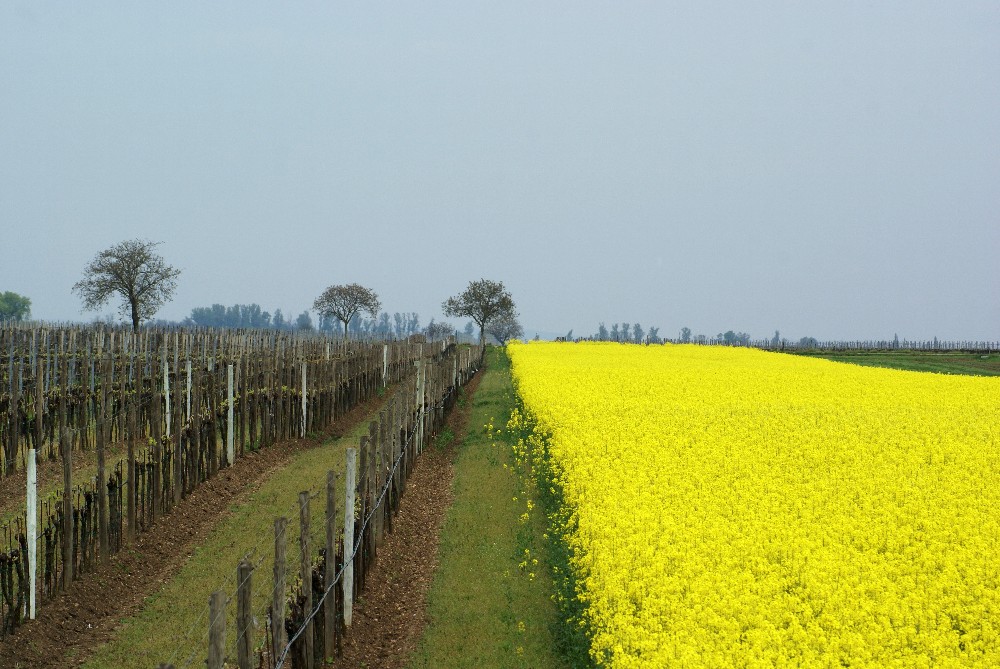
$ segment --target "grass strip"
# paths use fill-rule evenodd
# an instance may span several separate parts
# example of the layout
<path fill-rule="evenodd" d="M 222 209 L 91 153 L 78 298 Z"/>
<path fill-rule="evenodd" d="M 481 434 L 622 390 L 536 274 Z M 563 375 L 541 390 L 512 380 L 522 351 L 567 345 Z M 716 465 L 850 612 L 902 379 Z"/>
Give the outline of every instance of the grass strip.
<path fill-rule="evenodd" d="M 860 365 L 914 371 L 981 376 L 1000 376 L 1000 353 L 936 352 L 904 350 L 894 351 L 855 351 L 851 352 L 818 350 L 796 351 L 789 350 L 788 353 Z"/>
<path fill-rule="evenodd" d="M 487 371 L 474 397 L 468 435 L 457 446 L 453 486 L 455 498 L 442 530 L 439 548 L 439 565 L 429 594 L 428 609 L 430 623 L 409 665 L 411 669 L 474 667 L 481 669 L 560 669 L 568 666 L 558 654 L 552 634 L 558 622 L 544 551 L 545 517 L 531 501 L 534 496 L 530 478 L 517 470 L 511 440 L 517 438 L 503 428 L 516 402 L 510 376 L 510 362 L 501 349 L 490 350 Z"/>

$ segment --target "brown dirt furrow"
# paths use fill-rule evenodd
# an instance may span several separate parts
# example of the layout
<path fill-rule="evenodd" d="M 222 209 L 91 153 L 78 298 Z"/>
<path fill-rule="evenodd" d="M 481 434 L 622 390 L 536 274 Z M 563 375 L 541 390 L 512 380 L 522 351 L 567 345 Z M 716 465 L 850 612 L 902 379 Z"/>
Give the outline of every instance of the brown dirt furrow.
<path fill-rule="evenodd" d="M 337 421 L 327 436 L 320 440 L 306 439 L 285 441 L 239 459 L 233 466 L 220 471 L 217 476 L 198 487 L 190 496 L 138 538 L 135 544 L 122 550 L 104 565 L 84 575 L 67 591 L 40 605 L 37 619 L 22 626 L 0 644 L 0 667 L 14 669 L 66 667 L 66 657 L 74 658 L 70 666 L 82 664 L 93 649 L 111 638 L 122 620 L 140 610 L 146 597 L 153 594 L 178 571 L 193 548 L 202 542 L 225 516 L 232 503 L 253 489 L 272 472 L 281 467 L 294 455 L 338 437 L 373 415 L 381 405 L 381 400 L 375 399 L 357 407 Z"/>
<path fill-rule="evenodd" d="M 427 597 L 437 564 L 440 531 L 453 498 L 452 486 L 454 449 L 464 438 L 467 431 L 473 395 L 481 379 L 481 373 L 475 376 L 465 388 L 466 400 L 464 407 L 455 407 L 445 423 L 455 437 L 446 448 L 432 446 L 425 449 L 417 461 L 400 502 L 399 512 L 393 521 L 393 530 L 379 550 L 375 564 L 367 576 L 366 588 L 355 605 L 352 625 L 343 644 L 343 653 L 332 665 L 340 668 L 397 669 L 404 667 L 417 647 L 427 623 Z"/>

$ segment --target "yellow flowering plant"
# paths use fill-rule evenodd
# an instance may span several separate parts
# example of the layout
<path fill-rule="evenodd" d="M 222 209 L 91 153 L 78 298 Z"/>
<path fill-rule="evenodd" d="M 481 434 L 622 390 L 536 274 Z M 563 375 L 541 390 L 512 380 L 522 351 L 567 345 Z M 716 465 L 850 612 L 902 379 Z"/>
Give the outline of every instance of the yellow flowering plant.
<path fill-rule="evenodd" d="M 571 627 L 585 637 L 593 663 L 608 667 L 900 666 L 1000 667 L 1000 380 L 865 368 L 750 349 L 683 345 L 648 347 L 597 344 L 511 343 L 508 349 L 523 410 L 507 422 L 520 430 L 515 452 L 544 477 L 537 502 L 549 513 L 551 545 L 562 547 L 564 561 L 553 560 L 558 599 Z"/>

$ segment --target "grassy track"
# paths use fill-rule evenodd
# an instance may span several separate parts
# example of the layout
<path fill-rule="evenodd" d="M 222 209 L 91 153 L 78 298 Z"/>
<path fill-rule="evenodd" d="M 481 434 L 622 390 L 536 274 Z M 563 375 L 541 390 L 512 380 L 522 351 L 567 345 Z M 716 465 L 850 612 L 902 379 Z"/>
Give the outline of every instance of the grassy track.
<path fill-rule="evenodd" d="M 187 666 L 189 658 L 194 658 L 190 666 L 203 666 L 207 651 L 207 602 L 213 590 L 224 589 L 230 597 L 235 593 L 237 564 L 248 551 L 256 550 L 249 558 L 255 564 L 260 561 L 253 575 L 253 610 L 258 622 L 258 630 L 264 625 L 272 587 L 274 534 L 273 523 L 276 516 L 289 517 L 286 540 L 289 575 L 286 582 L 290 584 L 295 580 L 299 562 L 299 533 L 297 493 L 306 489 L 321 492 L 311 503 L 311 552 L 315 556 L 325 540 L 324 514 L 326 471 L 333 469 L 339 476 L 338 501 L 343 499 L 345 448 L 357 445 L 360 435 L 368 432 L 368 422 L 364 421 L 345 437 L 300 454 L 265 479 L 257 488 L 230 506 L 228 515 L 210 535 L 207 541 L 197 547 L 177 574 L 146 600 L 144 607 L 137 615 L 125 621 L 113 640 L 98 649 L 84 666 L 91 669 L 133 666 L 152 667 L 169 660 L 179 667 Z M 227 645 L 234 658 L 235 599 L 227 606 Z M 260 641 L 264 636 L 259 630 L 255 640 Z M 344 513 L 340 502 L 338 514 Z"/>
<path fill-rule="evenodd" d="M 521 520 L 527 506 L 521 477 L 514 472 L 510 445 L 501 438 L 492 439 L 484 428 L 488 423 L 501 430 L 514 403 L 508 358 L 495 348 L 489 355 L 488 370 L 475 395 L 468 436 L 457 447 L 454 484 L 455 499 L 443 527 L 439 551 L 440 564 L 429 594 L 428 614 L 431 622 L 410 664 L 411 669 L 474 667 L 478 669 L 547 669 L 567 666 L 556 655 L 551 631 L 558 612 L 549 597 L 553 591 L 540 553 L 545 519 L 537 510 L 526 523 Z"/>
<path fill-rule="evenodd" d="M 984 376 L 1000 376 L 1000 353 L 987 354 L 953 352 L 932 352 L 901 350 L 893 351 L 851 352 L 821 351 L 788 352 L 795 354 L 867 366 L 883 367 L 913 371 Z"/>

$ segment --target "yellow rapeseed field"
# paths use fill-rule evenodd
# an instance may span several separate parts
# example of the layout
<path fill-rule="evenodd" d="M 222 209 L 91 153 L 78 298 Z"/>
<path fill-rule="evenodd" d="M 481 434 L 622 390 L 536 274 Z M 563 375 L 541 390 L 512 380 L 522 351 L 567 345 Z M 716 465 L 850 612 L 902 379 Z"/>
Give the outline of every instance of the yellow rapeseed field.
<path fill-rule="evenodd" d="M 999 667 L 1000 656 L 1000 380 L 868 368 L 747 349 L 720 347 L 529 343 L 509 346 L 517 388 L 538 432 L 548 435 L 549 453 L 572 520 L 569 543 L 595 662 L 606 667 Z"/>

